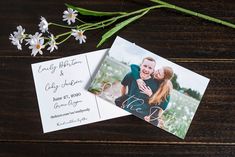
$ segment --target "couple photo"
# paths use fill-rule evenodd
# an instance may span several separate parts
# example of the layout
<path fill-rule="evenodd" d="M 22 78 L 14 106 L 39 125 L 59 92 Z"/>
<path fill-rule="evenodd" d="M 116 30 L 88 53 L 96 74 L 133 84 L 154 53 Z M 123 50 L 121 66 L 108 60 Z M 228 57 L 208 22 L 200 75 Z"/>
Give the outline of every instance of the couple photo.
<path fill-rule="evenodd" d="M 115 99 L 115 104 L 123 109 L 156 126 L 163 128 L 164 121 L 161 117 L 164 111 L 167 107 L 169 103 L 170 99 L 170 92 L 172 91 L 173 87 L 171 80 L 173 77 L 174 73 L 172 68 L 167 66 L 160 67 L 156 67 L 156 60 L 151 57 L 145 57 L 140 65 L 130 64 L 131 71 L 125 75 L 121 82 L 121 86 L 120 90 L 121 96 Z"/>
<path fill-rule="evenodd" d="M 180 138 L 184 138 L 187 132 L 204 93 L 209 82 L 209 79 L 170 61 L 128 41 L 120 37 L 117 37 L 107 54 L 88 88 L 89 91 L 111 103 L 111 105 L 115 105 L 127 111 L 149 123 L 175 135 Z"/>

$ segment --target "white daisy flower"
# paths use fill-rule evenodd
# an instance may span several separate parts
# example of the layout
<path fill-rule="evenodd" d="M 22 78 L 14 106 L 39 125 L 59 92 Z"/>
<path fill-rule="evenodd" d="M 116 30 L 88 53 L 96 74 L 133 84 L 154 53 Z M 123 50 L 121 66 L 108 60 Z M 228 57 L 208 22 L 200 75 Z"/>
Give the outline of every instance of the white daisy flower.
<path fill-rule="evenodd" d="M 22 47 L 18 38 L 14 37 L 13 34 L 10 34 L 9 40 L 10 39 L 12 44 L 16 46 L 17 46 L 18 51 L 19 50 L 22 50 Z"/>
<path fill-rule="evenodd" d="M 37 54 L 38 53 L 42 55 L 43 53 L 41 49 L 42 49 L 46 46 L 42 45 L 44 44 L 44 39 L 37 39 L 39 40 L 33 39 L 35 43 L 29 46 L 29 49 L 32 49 L 32 53 L 31 54 L 32 56 L 36 56 Z"/>
<path fill-rule="evenodd" d="M 25 29 L 21 28 L 23 27 L 19 25 L 18 27 L 17 25 L 17 31 L 14 31 L 13 34 L 10 34 L 9 39 L 13 45 L 17 46 L 17 49 L 22 50 L 22 48 L 21 44 L 25 38 L 27 36 L 23 33 L 25 33 Z"/>
<path fill-rule="evenodd" d="M 50 52 L 53 52 L 55 48 L 57 51 L 58 48 L 56 44 L 56 42 L 53 34 L 51 34 L 50 41 L 47 43 L 50 45 L 47 50 L 50 50 Z"/>
<path fill-rule="evenodd" d="M 63 21 L 67 21 L 68 25 L 72 24 L 71 23 L 71 22 L 74 23 L 75 23 L 75 21 L 77 14 L 76 15 L 77 11 L 72 10 L 74 9 L 68 8 L 68 10 L 64 11 L 63 14 L 64 14 L 63 17 Z"/>
<path fill-rule="evenodd" d="M 15 38 L 17 38 L 21 44 L 23 41 L 23 39 L 27 36 L 23 33 L 25 33 L 25 28 L 24 30 L 20 24 L 18 27 L 17 25 L 17 33 L 16 31 L 14 32 L 13 33 Z"/>
<path fill-rule="evenodd" d="M 44 44 L 44 38 L 40 36 L 42 36 L 42 34 L 37 32 L 36 31 L 35 35 L 29 35 L 29 39 L 25 40 L 28 42 L 25 44 L 30 44 L 29 49 L 32 49 L 32 53 L 31 54 L 32 56 L 36 56 L 38 52 L 39 53 L 42 55 L 42 53 L 41 49 L 42 49 L 46 46 L 42 45 Z"/>
<path fill-rule="evenodd" d="M 39 30 L 41 30 L 41 32 L 46 33 L 44 32 L 48 31 L 48 24 L 47 20 L 43 17 L 40 18 L 41 21 L 39 25 L 37 26 L 39 26 Z"/>
<path fill-rule="evenodd" d="M 37 32 L 36 31 L 35 35 L 31 35 L 30 33 L 29 38 L 30 39 L 26 39 L 26 45 L 30 44 L 31 45 L 35 45 L 39 39 L 40 40 L 44 38 L 40 36 L 42 36 L 42 34 Z"/>
<path fill-rule="evenodd" d="M 78 30 L 72 29 L 72 34 L 70 34 L 74 36 L 76 40 L 79 40 L 79 42 L 81 45 L 84 41 L 85 44 L 86 40 L 86 36 L 82 34 L 85 32 L 81 30 Z"/>

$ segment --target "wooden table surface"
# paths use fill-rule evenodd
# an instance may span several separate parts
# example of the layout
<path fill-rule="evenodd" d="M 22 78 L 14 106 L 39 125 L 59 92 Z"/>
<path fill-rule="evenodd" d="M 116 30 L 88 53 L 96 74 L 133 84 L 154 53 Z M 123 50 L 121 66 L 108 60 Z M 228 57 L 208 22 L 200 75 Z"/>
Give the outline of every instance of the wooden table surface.
<path fill-rule="evenodd" d="M 131 11 L 152 5 L 152 3 L 142 0 L 75 0 L 71 1 L 59 0 L 42 0 L 38 1 L 28 0 L 1 0 L 0 5 L 1 9 L 0 20 L 0 97 L 0 156 L 4 157 L 49 156 L 65 157 L 78 156 L 156 156 L 196 156 L 205 156 L 220 157 L 235 156 L 235 29 L 229 28 L 193 17 L 165 9 L 155 10 L 149 13 L 140 20 L 133 23 L 118 33 L 118 35 L 143 47 L 161 56 L 211 79 L 208 87 L 184 141 L 160 129 L 156 128 L 133 116 L 129 116 L 54 132 L 46 134 L 42 133 L 41 122 L 31 68 L 32 63 L 79 54 L 86 52 L 97 50 L 96 45 L 104 32 L 109 29 L 87 32 L 87 43 L 80 45 L 73 38 L 60 46 L 58 51 L 54 53 L 46 53 L 42 56 L 30 57 L 30 50 L 25 47 L 20 53 L 9 41 L 9 34 L 13 32 L 19 24 L 26 28 L 26 31 L 32 33 L 38 30 L 38 25 L 40 16 L 46 17 L 48 21 L 62 23 L 62 15 L 65 8 L 64 3 L 69 3 L 90 9 L 105 11 Z M 166 0 L 171 3 L 235 23 L 235 0 Z M 114 37 L 100 48 L 106 48 L 111 47 Z"/>

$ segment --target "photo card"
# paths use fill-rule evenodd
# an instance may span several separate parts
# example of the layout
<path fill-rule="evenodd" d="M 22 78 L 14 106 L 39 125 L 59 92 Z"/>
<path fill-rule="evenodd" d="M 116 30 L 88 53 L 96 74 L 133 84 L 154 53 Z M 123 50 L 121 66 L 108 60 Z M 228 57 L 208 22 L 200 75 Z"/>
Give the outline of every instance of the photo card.
<path fill-rule="evenodd" d="M 209 79 L 196 73 L 159 56 L 132 43 L 120 37 L 117 37 L 100 67 L 92 82 L 88 88 L 89 91 L 142 119 L 182 139 L 184 139 L 190 125 L 204 93 L 209 82 Z"/>

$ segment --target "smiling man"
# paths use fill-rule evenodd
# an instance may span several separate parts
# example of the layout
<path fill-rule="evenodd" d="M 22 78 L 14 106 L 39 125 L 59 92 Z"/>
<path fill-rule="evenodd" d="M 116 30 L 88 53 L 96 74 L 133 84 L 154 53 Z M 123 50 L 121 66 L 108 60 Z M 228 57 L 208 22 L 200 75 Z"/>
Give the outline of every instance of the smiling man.
<path fill-rule="evenodd" d="M 125 99 L 126 99 L 122 104 L 121 106 L 127 111 L 132 112 L 130 113 L 135 113 L 135 115 L 139 115 L 140 118 L 143 118 L 144 115 L 148 114 L 149 106 L 148 104 L 149 96 L 141 92 L 139 88 L 135 79 L 131 73 L 128 73 L 121 82 L 122 86 L 121 87 L 121 93 L 124 97 L 125 94 Z M 149 57 L 145 57 L 147 58 L 144 58 L 140 66 L 140 71 L 139 76 L 145 83 L 147 88 L 151 88 L 151 90 L 154 94 L 158 88 L 156 85 L 156 81 L 150 76 L 153 74 L 155 68 L 156 62 L 153 58 Z M 119 106 L 120 106 L 120 104 L 115 104 Z"/>

